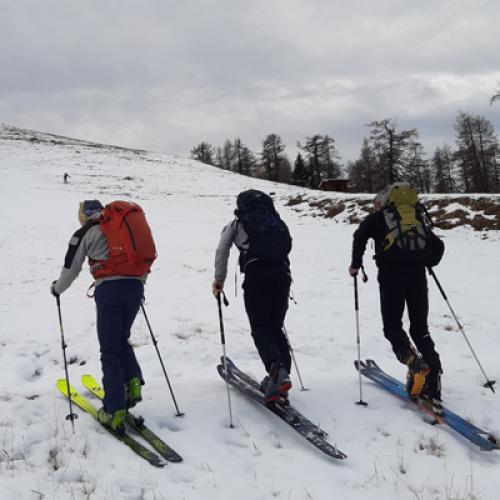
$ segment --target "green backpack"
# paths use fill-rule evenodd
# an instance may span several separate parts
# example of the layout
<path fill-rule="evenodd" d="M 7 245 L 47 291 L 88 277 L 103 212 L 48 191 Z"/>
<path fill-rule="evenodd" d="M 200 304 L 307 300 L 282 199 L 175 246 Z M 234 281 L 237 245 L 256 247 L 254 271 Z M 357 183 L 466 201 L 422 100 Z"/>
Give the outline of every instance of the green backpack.
<path fill-rule="evenodd" d="M 421 207 L 419 203 L 416 190 L 407 183 L 399 182 L 387 187 L 381 194 L 377 196 L 377 201 L 381 204 L 387 228 L 387 232 L 383 246 L 383 251 L 387 251 L 395 245 L 402 250 L 411 251 L 425 251 L 428 240 L 428 231 L 424 224 L 424 215 Z"/>

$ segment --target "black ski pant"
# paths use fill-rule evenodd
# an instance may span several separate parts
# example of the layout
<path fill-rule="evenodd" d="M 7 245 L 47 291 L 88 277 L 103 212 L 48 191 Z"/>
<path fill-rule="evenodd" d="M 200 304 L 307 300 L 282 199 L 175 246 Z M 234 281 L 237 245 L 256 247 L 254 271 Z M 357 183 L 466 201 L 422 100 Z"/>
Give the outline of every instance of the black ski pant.
<path fill-rule="evenodd" d="M 281 264 L 277 266 L 259 261 L 249 263 L 245 271 L 245 279 L 243 284 L 245 308 L 249 319 L 253 340 L 267 372 L 273 364 L 280 361 L 290 373 L 291 368 L 291 357 L 288 342 L 283 330 L 284 319 L 287 312 L 291 279 L 288 267 Z"/>
<path fill-rule="evenodd" d="M 102 379 L 105 392 L 104 403 L 105 410 L 110 413 L 125 409 L 125 383 L 135 377 L 143 381 L 140 367 L 135 356 L 133 348 L 129 343 L 131 327 L 139 309 L 143 297 L 144 287 L 142 281 L 135 279 L 107 280 L 95 288 L 95 300 L 97 308 L 97 330 L 100 347 L 103 377 Z"/>
<path fill-rule="evenodd" d="M 402 320 L 404 309 L 406 305 L 410 323 L 409 334 L 416 347 L 431 370 L 427 378 L 431 386 L 436 386 L 439 374 L 442 370 L 440 359 L 428 329 L 428 292 L 425 266 L 410 267 L 406 266 L 394 268 L 380 268 L 378 277 L 380 292 L 380 299 L 384 333 L 385 337 L 389 340 L 397 357 L 401 361 L 410 348 L 410 341 L 407 334 L 403 329 Z"/>

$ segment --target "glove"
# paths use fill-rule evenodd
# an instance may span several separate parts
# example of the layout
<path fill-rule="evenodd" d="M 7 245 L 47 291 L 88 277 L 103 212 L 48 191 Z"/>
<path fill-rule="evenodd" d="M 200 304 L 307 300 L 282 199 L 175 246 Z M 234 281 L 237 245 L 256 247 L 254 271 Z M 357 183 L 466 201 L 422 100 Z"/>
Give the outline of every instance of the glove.
<path fill-rule="evenodd" d="M 212 284 L 212 293 L 216 296 L 221 293 L 223 289 L 224 283 L 216 280 L 214 280 Z"/>
<path fill-rule="evenodd" d="M 53 296 L 57 298 L 60 294 L 58 294 L 55 290 L 55 286 L 57 282 L 57 280 L 53 281 L 50 287 L 50 292 Z"/>
<path fill-rule="evenodd" d="M 349 269 L 349 273 L 351 277 L 357 276 L 359 271 L 359 268 L 355 268 L 352 266 L 350 266 Z"/>

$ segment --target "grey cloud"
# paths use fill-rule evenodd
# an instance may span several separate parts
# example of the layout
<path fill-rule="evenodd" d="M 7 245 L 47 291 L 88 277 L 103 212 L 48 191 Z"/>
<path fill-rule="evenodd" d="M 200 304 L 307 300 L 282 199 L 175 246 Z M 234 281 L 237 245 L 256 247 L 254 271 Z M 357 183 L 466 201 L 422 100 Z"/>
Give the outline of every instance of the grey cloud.
<path fill-rule="evenodd" d="M 500 16 L 500 4 L 493 0 L 453 0 L 408 2 L 404 0 L 356 0 L 349 2 L 318 0 L 292 0 L 237 2 L 226 0 L 151 1 L 140 3 L 129 0 L 70 2 L 29 0 L 21 2 L 0 2 L 0 65 L 6 69 L 0 77 L 0 119 L 11 124 L 90 139 L 183 154 L 201 139 L 220 145 L 224 139 L 239 136 L 255 150 L 266 133 L 279 132 L 292 153 L 296 141 L 317 132 L 333 135 L 344 158 L 356 158 L 368 121 L 392 116 L 409 128 L 419 127 L 425 146 L 435 138 L 453 140 L 452 123 L 459 109 L 485 114 L 499 127 L 498 108 L 486 105 L 500 78 L 497 61 L 500 50 L 496 21 Z"/>

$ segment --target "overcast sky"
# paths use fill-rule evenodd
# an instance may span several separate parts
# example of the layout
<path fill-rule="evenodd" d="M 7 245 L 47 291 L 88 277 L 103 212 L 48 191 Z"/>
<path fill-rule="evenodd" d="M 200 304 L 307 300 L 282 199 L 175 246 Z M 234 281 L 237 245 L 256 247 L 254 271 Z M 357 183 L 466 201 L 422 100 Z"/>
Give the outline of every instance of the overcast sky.
<path fill-rule="evenodd" d="M 362 140 L 370 131 L 364 124 L 389 117 L 396 119 L 401 129 L 417 127 L 428 156 L 442 142 L 454 143 L 453 123 L 459 110 L 486 116 L 500 135 L 500 102 L 490 107 L 489 98 L 500 86 L 500 0 L 265 0 L 0 0 L 0 122 L 79 138 L 185 155 L 202 139 L 216 145 L 238 136 L 256 151 L 267 133 L 280 134 L 293 161 L 296 141 L 317 133 L 333 136 L 344 161 L 357 158 Z"/>

